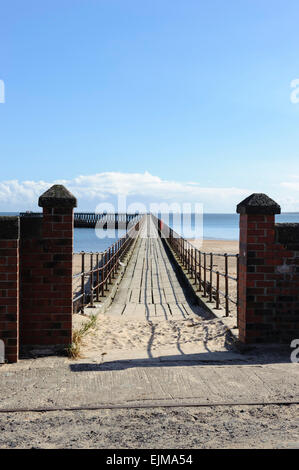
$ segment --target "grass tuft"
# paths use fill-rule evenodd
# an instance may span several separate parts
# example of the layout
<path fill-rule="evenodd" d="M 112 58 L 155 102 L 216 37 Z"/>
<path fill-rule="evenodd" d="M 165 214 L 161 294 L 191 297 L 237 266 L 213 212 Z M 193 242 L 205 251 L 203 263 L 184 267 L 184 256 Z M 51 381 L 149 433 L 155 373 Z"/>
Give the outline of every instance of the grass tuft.
<path fill-rule="evenodd" d="M 95 315 L 91 315 L 89 319 L 86 323 L 82 325 L 80 329 L 74 330 L 72 334 L 72 343 L 68 346 L 67 351 L 69 358 L 73 359 L 77 359 L 81 357 L 82 357 L 81 352 L 81 348 L 83 339 L 90 331 L 90 330 L 95 328 L 96 326 L 97 316 Z"/>

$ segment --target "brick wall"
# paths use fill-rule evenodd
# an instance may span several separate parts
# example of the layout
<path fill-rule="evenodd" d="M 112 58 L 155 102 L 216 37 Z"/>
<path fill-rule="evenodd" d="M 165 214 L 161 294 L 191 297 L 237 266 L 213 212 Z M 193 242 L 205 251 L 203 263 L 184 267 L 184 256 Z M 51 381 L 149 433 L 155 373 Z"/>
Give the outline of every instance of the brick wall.
<path fill-rule="evenodd" d="M 76 205 L 76 199 L 67 189 L 60 185 L 55 185 L 39 198 L 39 204 L 43 209 L 43 217 L 0 217 L 0 339 L 4 341 L 5 349 L 5 360 L 9 362 L 17 362 L 19 354 L 19 347 L 52 345 L 64 347 L 72 342 L 72 314 L 73 310 L 72 295 L 73 228 L 73 209 Z"/>
<path fill-rule="evenodd" d="M 299 225 L 285 224 L 275 224 L 275 214 L 280 213 L 280 207 L 272 200 L 264 195 L 254 194 L 238 205 L 238 211 L 240 215 L 240 255 L 238 320 L 240 341 L 247 343 L 274 343 L 278 342 L 289 343 L 299 335 Z"/>
<path fill-rule="evenodd" d="M 0 217 L 0 339 L 4 340 L 5 350 L 5 359 L 9 362 L 16 362 L 18 358 L 19 346 L 19 255 L 19 217 Z"/>

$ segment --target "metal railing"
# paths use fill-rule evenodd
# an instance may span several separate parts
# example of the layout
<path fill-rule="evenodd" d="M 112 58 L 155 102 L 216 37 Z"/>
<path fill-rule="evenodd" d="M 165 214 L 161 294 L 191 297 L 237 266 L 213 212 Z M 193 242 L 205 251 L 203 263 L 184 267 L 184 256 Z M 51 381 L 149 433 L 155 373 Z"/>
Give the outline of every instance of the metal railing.
<path fill-rule="evenodd" d="M 216 309 L 220 309 L 223 305 L 226 317 L 231 313 L 237 314 L 237 309 L 239 301 L 238 294 L 239 266 L 239 254 L 204 252 L 196 248 L 187 240 L 182 237 L 160 220 L 155 217 L 160 236 L 166 240 L 172 249 L 178 256 L 183 267 L 194 281 L 195 286 L 198 292 L 202 292 L 204 298 L 207 298 L 210 303 L 215 303 Z M 222 267 L 219 269 L 215 269 L 215 262 Z"/>
<path fill-rule="evenodd" d="M 103 252 L 92 253 L 80 252 L 73 255 L 80 258 L 81 272 L 73 274 L 73 298 L 74 312 L 80 311 L 83 312 L 85 306 L 94 307 L 94 303 L 99 301 L 100 297 L 104 297 L 109 285 L 116 276 L 121 265 L 122 260 L 135 240 L 139 230 L 141 221 L 138 221 L 124 236 L 119 239 Z"/>

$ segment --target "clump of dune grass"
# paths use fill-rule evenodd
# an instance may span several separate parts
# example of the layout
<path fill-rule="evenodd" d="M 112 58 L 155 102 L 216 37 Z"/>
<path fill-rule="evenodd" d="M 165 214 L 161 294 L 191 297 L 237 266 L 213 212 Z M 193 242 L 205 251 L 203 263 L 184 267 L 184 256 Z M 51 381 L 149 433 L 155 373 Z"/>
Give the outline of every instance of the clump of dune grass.
<path fill-rule="evenodd" d="M 95 328 L 96 326 L 97 316 L 95 315 L 91 315 L 88 321 L 81 326 L 81 328 L 74 330 L 72 334 L 72 342 L 67 349 L 67 351 L 69 358 L 73 359 L 77 359 L 81 357 L 81 348 L 83 340 L 83 339 L 90 331 L 90 330 Z"/>

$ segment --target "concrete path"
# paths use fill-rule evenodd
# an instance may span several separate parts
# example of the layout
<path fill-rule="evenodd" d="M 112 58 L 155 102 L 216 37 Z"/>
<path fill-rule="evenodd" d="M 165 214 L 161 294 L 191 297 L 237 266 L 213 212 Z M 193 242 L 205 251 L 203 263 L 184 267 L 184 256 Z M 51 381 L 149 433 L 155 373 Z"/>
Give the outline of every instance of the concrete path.
<path fill-rule="evenodd" d="M 80 361 L 70 361 L 64 358 L 49 358 L 23 361 L 15 365 L 5 365 L 0 367 L 0 411 L 27 409 L 61 409 L 101 407 L 192 406 L 228 404 L 280 403 L 299 402 L 299 364 L 281 363 L 257 364 L 258 360 L 244 358 L 244 362 L 235 363 L 222 355 L 222 362 L 217 365 L 193 360 L 182 362 L 177 357 L 154 360 L 135 360 L 95 363 Z"/>

